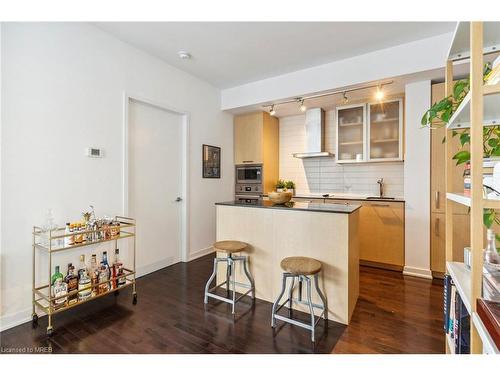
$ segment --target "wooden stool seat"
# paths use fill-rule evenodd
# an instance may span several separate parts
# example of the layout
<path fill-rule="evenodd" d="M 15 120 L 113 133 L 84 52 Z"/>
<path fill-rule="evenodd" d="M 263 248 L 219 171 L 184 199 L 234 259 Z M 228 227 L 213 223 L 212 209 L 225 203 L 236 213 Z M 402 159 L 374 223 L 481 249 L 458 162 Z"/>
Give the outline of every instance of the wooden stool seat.
<path fill-rule="evenodd" d="M 322 268 L 322 263 L 315 259 L 307 257 L 287 257 L 282 260 L 280 264 L 281 268 L 286 272 L 296 275 L 312 275 L 316 274 L 320 272 Z"/>
<path fill-rule="evenodd" d="M 244 242 L 238 241 L 229 240 L 226 240 L 222 241 L 218 241 L 213 244 L 213 248 L 218 251 L 224 252 L 229 254 L 239 252 L 245 250 L 248 246 L 248 244 Z"/>

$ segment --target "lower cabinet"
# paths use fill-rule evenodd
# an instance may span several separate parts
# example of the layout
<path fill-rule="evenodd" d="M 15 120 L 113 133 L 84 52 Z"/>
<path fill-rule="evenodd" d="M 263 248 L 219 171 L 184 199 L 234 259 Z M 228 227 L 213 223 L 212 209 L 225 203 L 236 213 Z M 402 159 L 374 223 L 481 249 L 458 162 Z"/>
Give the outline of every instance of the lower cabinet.
<path fill-rule="evenodd" d="M 433 213 L 431 215 L 431 269 L 435 277 L 436 276 L 442 276 L 445 272 L 445 265 L 446 261 L 445 252 L 445 213 Z M 463 251 L 464 247 L 470 246 L 470 216 L 466 214 L 453 214 L 453 258 L 456 261 L 463 262 Z"/>
<path fill-rule="evenodd" d="M 360 210 L 359 236 L 360 240 L 360 262 L 361 264 L 402 271 L 404 267 L 404 202 L 338 200 L 328 199 L 326 200 L 331 203 L 352 204 L 359 204 L 362 206 Z"/>

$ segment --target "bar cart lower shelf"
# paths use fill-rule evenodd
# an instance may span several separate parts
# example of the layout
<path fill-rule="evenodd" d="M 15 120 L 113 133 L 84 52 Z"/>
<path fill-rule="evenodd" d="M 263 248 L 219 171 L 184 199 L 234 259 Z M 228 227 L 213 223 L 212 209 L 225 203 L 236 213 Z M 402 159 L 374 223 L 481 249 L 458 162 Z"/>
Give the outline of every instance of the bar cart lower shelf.
<path fill-rule="evenodd" d="M 43 231 L 40 227 L 33 227 L 33 296 L 32 327 L 37 328 L 39 316 L 36 309 L 42 310 L 48 317 L 47 335 L 52 336 L 54 329 L 52 323 L 52 316 L 58 313 L 68 310 L 112 293 L 116 296 L 125 288 L 132 287 L 132 304 L 137 305 L 136 276 L 135 264 L 136 260 L 135 235 L 135 220 L 131 218 L 116 216 L 115 219 L 119 224 L 119 228 L 114 236 L 109 236 L 106 232 L 111 228 L 84 231 L 80 233 L 85 235 L 102 232 L 102 239 L 89 241 L 71 246 L 59 246 L 54 242 L 62 240 L 70 235 L 60 233 L 64 232 L 64 228 L 59 228 L 47 231 Z M 56 297 L 52 294 L 51 281 L 52 259 L 53 253 L 61 251 L 74 249 L 80 247 L 94 245 L 105 242 L 114 241 L 116 248 L 118 240 L 126 238 L 133 238 L 133 244 L 132 252 L 133 258 L 133 265 L 132 269 L 123 267 L 123 273 L 115 277 L 111 277 L 107 280 L 102 282 L 92 284 L 88 287 L 70 292 Z M 40 286 L 36 286 L 36 250 L 45 251 L 48 255 L 49 279 L 47 284 Z M 88 297 L 84 299 L 77 299 L 76 302 L 69 304 L 69 298 L 75 296 L 80 292 L 91 289 L 93 293 Z M 55 301 L 60 299 L 66 299 L 66 303 L 62 306 L 55 306 Z"/>

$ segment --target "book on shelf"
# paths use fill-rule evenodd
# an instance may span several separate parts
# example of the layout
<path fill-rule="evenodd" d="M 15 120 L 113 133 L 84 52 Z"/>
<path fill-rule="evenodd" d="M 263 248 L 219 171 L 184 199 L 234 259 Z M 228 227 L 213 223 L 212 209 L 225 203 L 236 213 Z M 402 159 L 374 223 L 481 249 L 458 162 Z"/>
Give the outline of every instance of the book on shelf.
<path fill-rule="evenodd" d="M 454 284 L 450 275 L 445 275 L 444 284 L 444 330 L 453 343 L 453 347 L 449 349 L 456 354 L 468 354 L 470 351 L 470 316 L 464 303 Z"/>

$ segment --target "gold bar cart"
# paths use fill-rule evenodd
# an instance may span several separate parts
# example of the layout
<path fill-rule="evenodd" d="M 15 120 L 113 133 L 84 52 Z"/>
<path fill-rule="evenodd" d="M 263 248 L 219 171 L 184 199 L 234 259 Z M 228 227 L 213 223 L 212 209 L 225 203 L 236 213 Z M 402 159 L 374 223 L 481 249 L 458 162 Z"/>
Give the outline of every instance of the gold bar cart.
<path fill-rule="evenodd" d="M 115 216 L 115 220 L 120 224 L 116 235 L 107 237 L 103 234 L 103 239 L 96 240 L 68 246 L 64 246 L 64 239 L 75 234 L 64 234 L 65 228 L 61 228 L 45 231 L 41 228 L 36 226 L 33 227 L 32 257 L 32 325 L 35 329 L 38 324 L 38 319 L 37 308 L 48 315 L 47 335 L 51 337 L 53 333 L 52 318 L 53 315 L 80 305 L 112 293 L 118 294 L 119 290 L 132 286 L 133 294 L 132 304 L 137 304 L 136 278 L 136 224 L 135 219 L 121 216 Z M 111 277 L 106 281 L 92 285 L 87 288 L 73 291 L 57 297 L 57 299 L 68 298 L 83 290 L 99 288 L 99 286 L 107 283 L 111 283 L 119 278 L 125 279 L 125 284 L 111 288 L 107 291 L 92 296 L 84 300 L 79 300 L 73 304 L 58 308 L 54 307 L 55 296 L 53 296 L 51 285 L 52 259 L 53 254 L 58 252 L 71 250 L 76 248 L 89 246 L 113 241 L 116 249 L 118 244 L 118 240 L 128 238 L 133 239 L 131 252 L 133 259 L 131 269 L 123 267 L 124 274 L 119 277 Z M 37 287 L 36 269 L 37 249 L 48 253 L 48 284 Z M 99 232 L 103 233 L 106 229 L 101 228 L 96 230 L 81 231 L 77 234 L 85 235 Z M 62 241 L 62 245 L 57 243 Z"/>

